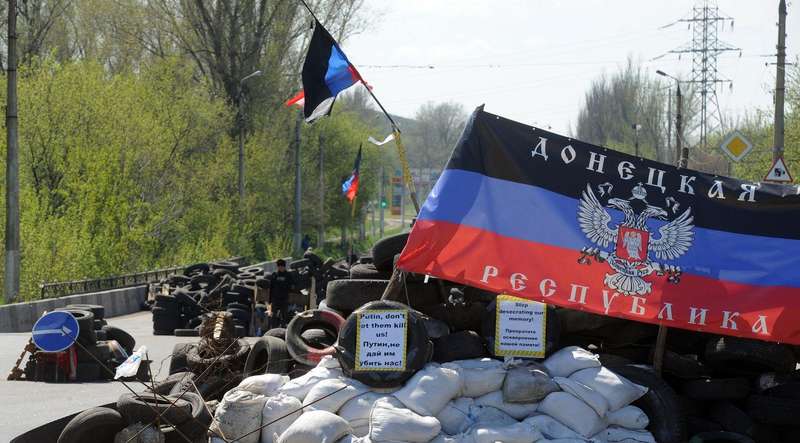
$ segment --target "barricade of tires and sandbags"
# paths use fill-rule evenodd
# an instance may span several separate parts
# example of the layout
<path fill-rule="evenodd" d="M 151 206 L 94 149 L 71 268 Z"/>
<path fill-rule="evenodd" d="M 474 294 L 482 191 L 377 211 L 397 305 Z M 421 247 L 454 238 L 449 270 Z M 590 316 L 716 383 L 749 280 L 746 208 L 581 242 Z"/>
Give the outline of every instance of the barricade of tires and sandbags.
<path fill-rule="evenodd" d="M 55 382 L 81 382 L 107 380 L 113 378 L 113 372 L 109 372 L 125 361 L 132 353 L 136 343 L 134 338 L 123 329 L 107 324 L 105 318 L 105 309 L 102 305 L 86 304 L 72 304 L 55 310 L 69 312 L 77 321 L 80 328 L 77 343 L 60 352 L 44 352 L 37 349 L 33 350 L 24 368 L 25 380 Z M 146 371 L 140 376 L 147 376 Z"/>

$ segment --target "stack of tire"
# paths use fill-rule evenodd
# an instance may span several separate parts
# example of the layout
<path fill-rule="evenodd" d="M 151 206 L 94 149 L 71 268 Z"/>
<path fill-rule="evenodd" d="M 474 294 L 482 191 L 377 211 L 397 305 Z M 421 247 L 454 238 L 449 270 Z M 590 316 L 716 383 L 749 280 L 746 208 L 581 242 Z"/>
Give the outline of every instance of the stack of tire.
<path fill-rule="evenodd" d="M 74 373 L 77 382 L 104 380 L 112 378 L 114 369 L 132 353 L 135 346 L 135 339 L 123 329 L 108 324 L 104 318 L 105 309 L 102 305 L 82 304 L 72 304 L 55 310 L 68 312 L 76 318 L 80 328 L 77 342 L 70 349 L 57 353 L 47 353 L 36 351 L 28 361 L 25 370 L 27 380 L 58 382 L 70 380 L 69 354 L 74 351 L 77 362 Z"/>
<path fill-rule="evenodd" d="M 663 363 L 663 378 L 676 394 L 675 401 L 679 406 L 681 419 L 690 442 L 727 441 L 744 443 L 779 442 L 800 441 L 800 423 L 796 419 L 800 414 L 800 371 L 796 370 L 798 359 L 793 346 L 747 339 L 709 334 L 671 328 L 668 332 Z M 607 365 L 652 364 L 657 326 L 570 310 L 561 309 L 562 342 L 592 348 L 601 355 L 601 360 Z"/>

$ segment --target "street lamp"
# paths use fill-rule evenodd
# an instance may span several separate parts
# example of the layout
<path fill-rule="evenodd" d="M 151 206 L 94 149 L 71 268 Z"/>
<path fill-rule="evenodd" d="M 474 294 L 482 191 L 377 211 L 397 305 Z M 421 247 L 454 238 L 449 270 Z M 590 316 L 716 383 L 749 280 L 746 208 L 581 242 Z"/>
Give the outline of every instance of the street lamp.
<path fill-rule="evenodd" d="M 639 157 L 640 154 L 639 149 L 639 132 L 642 127 L 640 124 L 636 123 L 632 124 L 632 128 L 635 132 L 635 157 Z"/>
<path fill-rule="evenodd" d="M 262 75 L 262 70 L 258 70 L 242 78 L 239 83 L 238 111 L 239 139 L 238 162 L 238 188 L 240 200 L 240 205 L 243 203 L 245 194 L 244 167 L 244 148 L 245 126 L 245 118 L 243 105 L 244 99 L 244 82 L 251 78 Z"/>
<path fill-rule="evenodd" d="M 684 168 L 688 166 L 688 147 L 682 145 L 682 96 L 680 86 L 681 81 L 677 78 L 670 75 L 660 70 L 656 70 L 656 74 L 669 78 L 675 81 L 676 85 L 676 104 L 677 106 L 675 127 L 676 129 L 676 153 L 678 160 L 678 166 Z"/>

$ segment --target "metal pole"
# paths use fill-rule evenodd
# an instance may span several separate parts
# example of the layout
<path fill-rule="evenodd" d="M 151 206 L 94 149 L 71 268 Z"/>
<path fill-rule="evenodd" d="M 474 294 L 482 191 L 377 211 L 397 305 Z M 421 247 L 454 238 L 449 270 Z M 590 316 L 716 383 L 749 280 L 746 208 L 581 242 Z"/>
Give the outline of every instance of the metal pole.
<path fill-rule="evenodd" d="M 294 147 L 295 184 L 294 225 L 294 250 L 301 253 L 301 221 L 301 181 L 300 158 L 300 130 L 302 119 L 302 114 L 298 112 L 297 115 L 295 128 Z"/>
<path fill-rule="evenodd" d="M 323 147 L 324 143 L 324 137 L 320 135 L 319 158 L 319 184 L 320 190 L 319 213 L 318 238 L 318 249 L 324 248 L 325 234 L 324 204 L 325 200 L 324 171 L 324 151 Z"/>
<path fill-rule="evenodd" d="M 376 233 L 375 210 L 374 206 L 373 208 L 370 208 L 371 216 L 371 234 L 373 238 L 375 237 Z"/>
<path fill-rule="evenodd" d="M 240 201 L 240 205 L 244 204 L 245 190 L 244 167 L 244 147 L 245 129 L 243 109 L 242 102 L 244 98 L 243 93 L 240 92 L 240 96 L 238 108 L 239 113 L 238 118 L 239 130 L 238 143 L 239 141 L 238 152 L 238 189 Z"/>
<path fill-rule="evenodd" d="M 17 109 L 17 39 L 16 28 L 17 6 L 16 0 L 8 0 L 8 52 L 6 117 L 7 137 L 6 188 L 5 262 L 5 299 L 7 303 L 12 303 L 19 295 L 20 265 L 19 200 L 18 128 Z"/>
<path fill-rule="evenodd" d="M 635 156 L 638 157 L 640 156 L 639 145 L 639 135 L 638 137 L 639 131 L 639 125 L 634 123 L 633 128 L 634 126 L 635 136 Z"/>
<path fill-rule="evenodd" d="M 685 168 L 688 166 L 688 146 L 683 146 L 682 133 L 682 113 L 683 101 L 679 82 L 678 84 L 676 79 L 677 87 L 676 99 L 677 104 L 676 117 L 676 150 L 679 158 L 678 167 Z"/>
<path fill-rule="evenodd" d="M 783 156 L 784 146 L 784 107 L 785 85 L 785 58 L 786 54 L 785 39 L 786 35 L 785 31 L 787 10 L 785 0 L 780 0 L 779 5 L 779 28 L 778 32 L 776 80 L 775 101 L 774 137 L 773 156 L 774 161 Z"/>
<path fill-rule="evenodd" d="M 381 166 L 381 173 L 380 194 L 379 207 L 380 205 L 379 228 L 379 237 L 383 239 L 384 233 L 384 211 L 385 209 L 383 203 L 385 196 L 385 170 L 383 166 Z"/>
<path fill-rule="evenodd" d="M 668 122 L 667 133 L 667 148 L 666 153 L 671 152 L 670 147 L 671 149 L 672 137 L 672 101 L 671 88 L 669 88 L 667 96 L 668 98 L 668 103 L 667 118 Z M 669 161 L 669 157 L 667 155 L 664 159 L 658 159 L 661 161 L 668 162 Z"/>

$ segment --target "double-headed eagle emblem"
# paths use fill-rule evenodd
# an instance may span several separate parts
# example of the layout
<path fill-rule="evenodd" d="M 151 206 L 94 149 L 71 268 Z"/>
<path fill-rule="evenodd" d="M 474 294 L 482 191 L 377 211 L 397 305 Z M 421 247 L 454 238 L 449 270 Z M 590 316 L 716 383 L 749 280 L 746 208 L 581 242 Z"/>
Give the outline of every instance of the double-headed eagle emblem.
<path fill-rule="evenodd" d="M 631 198 L 627 200 L 619 198 L 608 198 L 606 206 L 621 211 L 624 219 L 613 228 L 608 226 L 612 221 L 612 215 L 600 202 L 589 185 L 582 193 L 578 210 L 578 222 L 585 236 L 599 247 L 584 247 L 578 262 L 582 264 L 590 264 L 589 256 L 600 262 L 607 262 L 616 273 L 606 274 L 604 282 L 606 286 L 627 295 L 646 295 L 652 291 L 651 283 L 642 278 L 655 272 L 659 276 L 668 275 L 668 282 L 679 283 L 681 271 L 677 266 L 661 264 L 651 261 L 650 254 L 661 260 L 675 260 L 684 254 L 691 247 L 693 238 L 693 219 L 690 207 L 671 221 L 658 228 L 659 238 L 653 238 L 647 222 L 651 219 L 668 220 L 669 211 L 650 204 L 646 200 L 647 192 L 640 182 L 633 190 Z M 678 203 L 674 203 L 667 207 L 677 213 Z M 609 247 L 612 243 L 616 246 L 613 251 L 600 250 Z M 601 196 L 611 192 L 600 187 Z"/>

